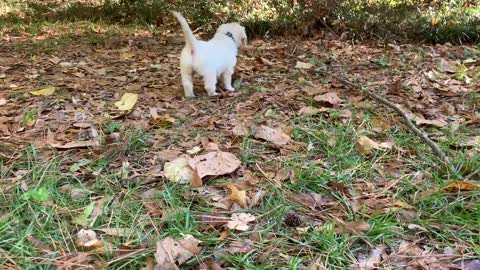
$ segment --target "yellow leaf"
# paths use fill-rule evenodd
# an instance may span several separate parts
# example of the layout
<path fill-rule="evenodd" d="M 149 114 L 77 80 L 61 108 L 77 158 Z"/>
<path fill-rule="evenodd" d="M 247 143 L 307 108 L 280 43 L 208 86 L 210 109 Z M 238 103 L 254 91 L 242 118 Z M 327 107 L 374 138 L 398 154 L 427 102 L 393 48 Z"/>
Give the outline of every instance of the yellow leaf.
<path fill-rule="evenodd" d="M 49 88 L 39 89 L 41 90 L 32 91 L 29 93 L 35 96 L 47 96 L 51 95 L 55 92 L 56 88 L 54 87 L 47 87 Z"/>
<path fill-rule="evenodd" d="M 444 186 L 444 191 L 448 192 L 467 191 L 480 190 L 480 186 L 476 184 L 468 182 L 460 181 L 453 181 L 445 187 Z"/>
<path fill-rule="evenodd" d="M 126 93 L 122 96 L 121 100 L 116 102 L 115 105 L 119 110 L 127 111 L 132 109 L 135 105 L 138 99 L 138 94 L 132 93 Z"/>
<path fill-rule="evenodd" d="M 244 190 L 241 191 L 236 187 L 232 184 L 228 184 L 227 187 L 231 190 L 230 199 L 234 202 L 235 202 L 243 208 L 247 208 L 247 200 L 246 191 Z"/>
<path fill-rule="evenodd" d="M 408 209 L 413 209 L 415 208 L 411 205 L 405 202 L 398 200 L 394 202 L 394 206 L 396 207 Z"/>
<path fill-rule="evenodd" d="M 436 17 L 433 17 L 431 21 L 431 24 L 434 25 L 438 24 L 440 20 Z"/>

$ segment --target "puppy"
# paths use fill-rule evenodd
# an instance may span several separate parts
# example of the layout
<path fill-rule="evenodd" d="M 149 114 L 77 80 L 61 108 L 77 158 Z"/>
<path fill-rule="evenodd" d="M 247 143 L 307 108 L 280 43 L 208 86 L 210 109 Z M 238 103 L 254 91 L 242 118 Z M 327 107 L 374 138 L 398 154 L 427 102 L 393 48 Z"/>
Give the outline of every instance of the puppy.
<path fill-rule="evenodd" d="M 209 96 L 217 96 L 216 89 L 217 78 L 221 78 L 226 90 L 231 91 L 235 90 L 231 84 L 232 77 L 237 60 L 237 53 L 239 48 L 247 42 L 246 29 L 237 23 L 222 24 L 217 30 L 213 38 L 208 41 L 197 40 L 184 17 L 177 12 L 172 12 L 180 24 L 183 31 L 186 44 L 181 53 L 180 64 L 182 83 L 186 97 L 194 97 L 193 86 L 193 72 L 197 73 L 203 77 L 205 88 Z"/>

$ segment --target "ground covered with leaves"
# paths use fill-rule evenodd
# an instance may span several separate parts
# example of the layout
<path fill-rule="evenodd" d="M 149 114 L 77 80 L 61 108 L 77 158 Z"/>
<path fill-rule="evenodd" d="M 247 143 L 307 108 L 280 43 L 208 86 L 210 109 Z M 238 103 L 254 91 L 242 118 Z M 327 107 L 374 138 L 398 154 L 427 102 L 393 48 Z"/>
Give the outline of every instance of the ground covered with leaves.
<path fill-rule="evenodd" d="M 184 41 L 178 29 L 149 31 L 145 29 L 76 22 L 72 23 L 3 27 L 0 36 L 0 263 L 4 269 L 385 269 L 479 269 L 480 244 L 479 164 L 480 49 L 474 46 L 403 44 L 352 43 L 327 34 L 310 39 L 252 40 L 240 53 L 234 85 L 238 91 L 213 98 L 207 97 L 200 80 L 195 81 L 196 98 L 184 99 L 180 82 L 178 60 Z M 452 170 L 441 164 L 428 147 L 412 133 L 396 113 L 371 100 L 359 90 L 339 82 L 336 78 L 343 78 L 370 89 L 401 107 L 450 157 Z"/>

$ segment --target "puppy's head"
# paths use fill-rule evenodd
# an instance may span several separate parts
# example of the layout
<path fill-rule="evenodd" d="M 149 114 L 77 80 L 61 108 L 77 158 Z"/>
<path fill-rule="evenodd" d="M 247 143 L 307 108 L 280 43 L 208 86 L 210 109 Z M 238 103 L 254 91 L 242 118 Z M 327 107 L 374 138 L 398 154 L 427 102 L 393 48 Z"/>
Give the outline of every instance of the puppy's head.
<path fill-rule="evenodd" d="M 238 48 L 242 46 L 247 44 L 247 36 L 245 30 L 244 26 L 243 28 L 239 23 L 226 23 L 228 24 L 223 24 L 217 29 L 217 33 L 228 35 L 228 33 L 231 33 L 234 40 Z"/>

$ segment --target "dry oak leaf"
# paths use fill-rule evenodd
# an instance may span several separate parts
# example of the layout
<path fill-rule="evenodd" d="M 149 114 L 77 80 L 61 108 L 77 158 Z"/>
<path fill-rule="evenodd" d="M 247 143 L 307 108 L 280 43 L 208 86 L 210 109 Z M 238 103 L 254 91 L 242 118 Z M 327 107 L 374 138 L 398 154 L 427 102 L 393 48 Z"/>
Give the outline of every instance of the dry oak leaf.
<path fill-rule="evenodd" d="M 361 136 L 357 141 L 356 146 L 357 150 L 362 154 L 366 155 L 370 153 L 372 149 L 375 150 L 387 149 L 391 149 L 393 145 L 391 142 L 388 142 L 378 143 L 374 141 L 366 136 Z"/>
<path fill-rule="evenodd" d="M 189 163 L 190 167 L 196 169 L 200 178 L 202 178 L 205 176 L 218 176 L 228 174 L 233 172 L 241 165 L 241 161 L 233 154 L 228 152 L 218 151 L 210 152 L 206 154 L 197 156 L 192 159 L 190 159 Z"/>
<path fill-rule="evenodd" d="M 271 128 L 263 125 L 255 129 L 255 133 L 254 136 L 261 139 L 274 143 L 275 145 L 279 145 L 279 146 L 288 144 L 291 140 L 290 136 L 285 133 L 281 128 Z"/>
<path fill-rule="evenodd" d="M 201 249 L 198 245 L 201 242 L 190 235 L 186 235 L 183 239 L 177 241 L 170 237 L 157 241 L 157 249 L 155 254 L 156 262 L 157 263 L 155 267 L 156 270 L 169 270 L 178 269 L 176 264 L 181 265 L 189 259 L 196 254 L 200 253 Z"/>
<path fill-rule="evenodd" d="M 231 191 L 230 198 L 233 202 L 237 203 L 240 207 L 245 208 L 247 208 L 247 195 L 245 190 L 240 191 L 236 186 L 232 184 L 228 184 L 227 186 Z"/>
<path fill-rule="evenodd" d="M 230 221 L 227 222 L 227 227 L 232 230 L 245 231 L 249 230 L 250 225 L 249 227 L 248 223 L 254 221 L 255 217 L 252 215 L 248 213 L 233 213 L 231 217 Z"/>
<path fill-rule="evenodd" d="M 315 101 L 324 102 L 328 103 L 332 105 L 336 105 L 342 102 L 342 99 L 339 98 L 337 93 L 335 92 L 329 92 L 324 94 L 315 96 L 314 99 Z"/>

